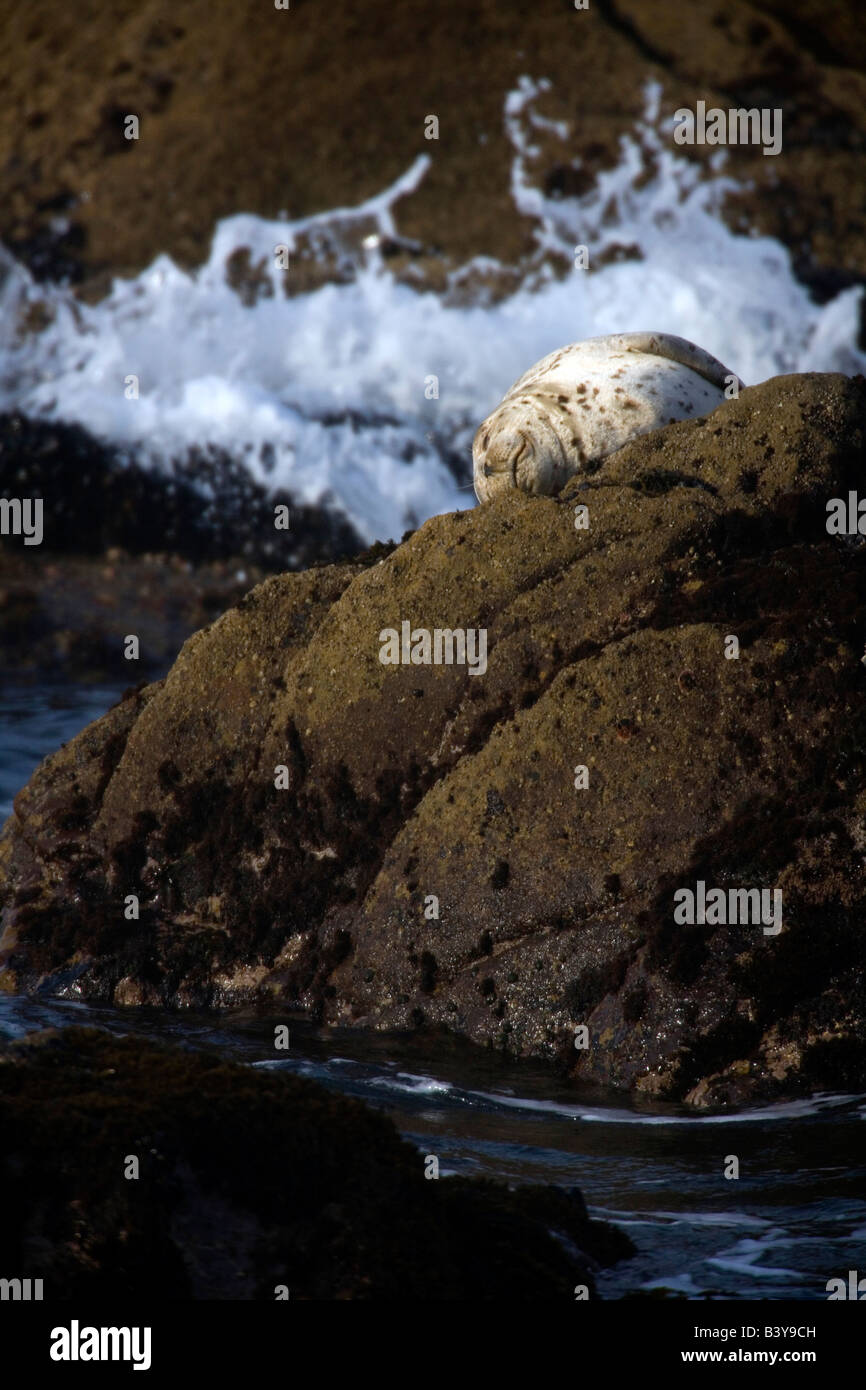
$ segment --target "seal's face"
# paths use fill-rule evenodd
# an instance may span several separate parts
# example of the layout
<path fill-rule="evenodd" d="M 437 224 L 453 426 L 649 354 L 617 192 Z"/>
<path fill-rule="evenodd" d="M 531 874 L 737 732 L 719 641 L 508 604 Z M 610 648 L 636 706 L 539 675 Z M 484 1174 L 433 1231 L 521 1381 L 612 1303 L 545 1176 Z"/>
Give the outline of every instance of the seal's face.
<path fill-rule="evenodd" d="M 502 406 L 480 426 L 473 443 L 474 487 L 479 501 L 488 502 L 505 490 L 516 489 L 536 495 L 547 495 L 553 491 L 557 465 L 561 456 L 561 446 L 544 410 L 529 399 Z"/>

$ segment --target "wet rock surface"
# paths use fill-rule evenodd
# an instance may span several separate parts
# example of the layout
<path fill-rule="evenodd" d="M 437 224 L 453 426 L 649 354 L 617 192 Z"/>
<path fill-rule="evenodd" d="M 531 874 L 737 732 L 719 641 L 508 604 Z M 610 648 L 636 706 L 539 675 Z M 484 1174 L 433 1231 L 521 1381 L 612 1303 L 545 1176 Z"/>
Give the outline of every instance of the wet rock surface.
<path fill-rule="evenodd" d="M 0 1171 L 6 1190 L 16 1192 L 0 1233 L 3 1267 L 21 1278 L 42 1278 L 46 1300 L 104 1298 L 273 1300 L 280 1285 L 291 1299 L 574 1299 L 574 1286 L 583 1283 L 594 1294 L 593 1272 L 634 1252 L 626 1235 L 589 1217 L 578 1191 L 539 1187 L 510 1190 L 498 1183 L 458 1178 L 424 1179 L 424 1155 L 399 1137 L 390 1120 L 356 1101 L 331 1094 L 312 1082 L 130 1037 L 118 1039 L 92 1029 L 45 1030 L 0 1047 Z M 138 1160 L 138 1177 L 129 1179 L 131 1157 Z"/>
<path fill-rule="evenodd" d="M 866 401 L 864 379 L 814 374 L 772 379 L 698 419 L 639 438 L 555 498 L 504 497 L 484 509 L 434 517 L 380 562 L 272 576 L 186 645 L 166 679 L 134 693 L 37 769 L 0 837 L 1 987 L 47 989 L 120 1003 L 223 1004 L 261 997 L 299 1004 L 329 1022 L 384 1028 L 444 1027 L 517 1055 L 546 1056 L 576 1077 L 709 1106 L 858 1083 L 866 1063 L 866 1001 L 863 978 L 866 554 L 860 540 L 828 534 L 826 502 L 861 483 Z M 412 628 L 487 629 L 487 671 L 472 676 L 465 665 L 382 665 L 380 632 Z M 709 888 L 782 890 L 782 931 L 767 935 L 759 922 L 677 924 L 674 893 L 702 882 Z M 128 920 L 127 895 L 138 896 L 140 917 Z M 588 507 L 589 529 L 575 528 L 578 507 Z M 576 767 L 588 769 L 588 786 L 575 788 Z M 589 1046 L 574 1046 L 585 1023 Z"/>

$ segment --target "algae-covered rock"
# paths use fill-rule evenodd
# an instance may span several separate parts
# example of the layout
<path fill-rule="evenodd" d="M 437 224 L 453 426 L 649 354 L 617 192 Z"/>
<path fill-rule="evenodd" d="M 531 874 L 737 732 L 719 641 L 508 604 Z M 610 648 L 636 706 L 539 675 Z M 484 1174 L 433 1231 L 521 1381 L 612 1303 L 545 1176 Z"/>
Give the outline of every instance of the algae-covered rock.
<path fill-rule="evenodd" d="M 627 1236 L 589 1217 L 579 1192 L 543 1187 L 510 1190 L 494 1182 L 454 1178 L 426 1181 L 424 1155 L 400 1138 L 389 1119 L 356 1101 L 331 1094 L 311 1081 L 129 1037 L 119 1039 L 91 1028 L 36 1033 L 0 1048 L 0 1174 L 9 1202 L 0 1233 L 4 1272 L 43 1280 L 46 1301 L 136 1297 L 152 1299 L 488 1299 L 500 1297 L 573 1300 L 578 1282 L 594 1293 L 592 1271 L 633 1253 Z"/>
<path fill-rule="evenodd" d="M 223 1004 L 262 996 L 303 1005 L 329 1022 L 386 1028 L 441 1026 L 518 1055 L 549 1056 L 576 1076 L 705 1104 L 861 1081 L 866 1057 L 862 916 L 866 552 L 857 538 L 827 533 L 827 502 L 861 483 L 866 400 L 864 379 L 814 375 L 782 377 L 745 391 L 711 415 L 640 437 L 556 498 L 504 497 L 485 509 L 433 518 L 379 563 L 272 577 L 185 646 L 167 680 L 136 695 L 45 762 L 19 796 L 0 841 L 3 986 L 52 988 L 118 1003 Z M 483 628 L 488 646 L 484 664 L 383 664 L 383 632 Z M 710 890 L 781 893 L 781 921 L 678 921 L 684 889 L 696 894 Z"/>

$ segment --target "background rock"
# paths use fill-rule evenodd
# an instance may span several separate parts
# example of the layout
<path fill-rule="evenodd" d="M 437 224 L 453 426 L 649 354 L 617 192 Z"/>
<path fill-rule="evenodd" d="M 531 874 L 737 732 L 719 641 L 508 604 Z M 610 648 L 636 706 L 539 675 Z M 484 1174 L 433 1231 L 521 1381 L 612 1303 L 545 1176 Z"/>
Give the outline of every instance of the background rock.
<path fill-rule="evenodd" d="M 866 1060 L 866 1012 L 862 972 L 864 547 L 826 532 L 826 503 L 861 481 L 866 382 L 834 375 L 785 376 L 746 391 L 711 415 L 639 438 L 554 500 L 507 496 L 485 509 L 435 517 L 379 564 L 272 577 L 185 646 L 167 680 L 137 693 L 43 764 L 18 797 L 0 842 L 6 988 L 42 986 L 122 1003 L 228 1003 L 257 996 L 301 1003 L 328 1021 L 387 1028 L 442 1026 L 515 1054 L 550 1056 L 577 1076 L 706 1104 L 854 1083 Z M 709 886 L 783 889 L 783 933 L 769 938 L 757 927 L 675 926 L 673 893 L 701 879 Z M 414 627 L 487 628 L 488 671 L 473 678 L 463 666 L 382 666 L 379 633 L 408 619 Z M 140 895 L 141 920 L 124 920 L 124 896 Z M 590 530 L 574 528 L 576 504 L 589 506 Z M 591 1047 L 575 1051 L 575 1027 L 587 1023 Z M 589 789 L 574 790 L 574 767 L 589 767 Z M 729 633 L 739 637 L 739 660 L 723 657 Z M 288 768 L 289 790 L 274 788 L 276 766 Z M 424 917 L 429 895 L 439 898 L 439 920 Z"/>
<path fill-rule="evenodd" d="M 553 194 L 587 191 L 599 170 L 616 164 L 619 140 L 641 115 L 646 81 L 661 82 L 663 112 L 696 105 L 780 107 L 784 110 L 784 167 L 752 146 L 731 149 L 729 170 L 748 187 L 731 202 L 730 217 L 784 240 L 816 294 L 828 297 L 866 274 L 866 223 L 861 194 L 866 111 L 866 58 L 857 8 L 841 0 L 816 7 L 812 0 L 712 3 L 664 12 L 651 0 L 601 0 L 578 12 L 569 0 L 547 0 L 531 7 L 443 0 L 432 13 L 425 3 L 324 6 L 296 0 L 287 12 L 249 0 L 216 9 L 206 0 L 188 0 L 181 15 L 164 0 L 144 0 L 133 9 L 112 0 L 82 16 L 46 0 L 7 12 L 0 28 L 0 80 L 9 97 L 0 116 L 0 238 L 41 277 L 74 276 L 88 296 L 102 295 L 112 274 L 137 272 L 163 251 L 186 267 L 204 261 L 216 219 L 239 211 L 297 216 L 360 202 L 392 183 L 420 152 L 434 155 L 433 166 L 417 191 L 398 207 L 398 232 L 418 245 L 411 259 L 432 285 L 444 283 L 445 270 L 480 253 L 516 266 L 533 252 L 532 224 L 514 211 L 510 183 L 512 150 L 503 126 L 503 101 L 523 74 L 552 80 L 543 114 L 574 126 L 566 145 L 550 129 L 534 132 L 533 176 Z M 122 124 L 127 113 L 140 115 L 141 139 L 125 141 Z M 430 112 L 440 117 L 439 142 L 424 140 L 424 120 Z M 707 159 L 713 149 L 693 147 L 693 158 Z"/>
<path fill-rule="evenodd" d="M 281 489 L 269 495 L 240 464 L 215 451 L 194 460 L 195 483 L 172 467 L 153 470 L 123 456 L 123 451 L 101 443 L 79 426 L 33 419 L 18 413 L 0 414 L 0 498 L 44 499 L 44 539 L 38 547 L 28 547 L 20 536 L 0 539 L 0 635 L 3 647 L 3 680 L 11 676 L 100 680 L 126 679 L 132 668 L 123 656 L 123 637 L 130 632 L 140 637 L 141 659 L 134 669 L 149 679 L 163 675 L 187 636 L 222 613 L 270 571 L 293 570 L 359 553 L 362 542 L 346 520 L 325 508 L 299 506 Z M 275 530 L 275 507 L 289 505 L 290 530 Z"/>
<path fill-rule="evenodd" d="M 182 476 L 173 464 L 160 471 L 128 459 L 120 449 L 100 443 L 79 426 L 33 419 L 18 413 L 0 414 L 0 497 L 44 498 L 45 535 L 40 555 L 100 555 L 115 546 L 134 554 L 163 553 L 196 563 L 227 560 L 251 563 L 271 572 L 294 569 L 356 553 L 363 545 L 347 520 L 323 509 L 296 505 L 284 490 L 266 491 L 241 465 L 216 449 L 187 460 L 192 477 Z M 290 529 L 275 529 L 275 508 L 290 505 Z M 18 552 L 35 561 L 37 557 L 18 541 Z M 10 551 L 15 541 L 4 538 L 4 551 Z"/>

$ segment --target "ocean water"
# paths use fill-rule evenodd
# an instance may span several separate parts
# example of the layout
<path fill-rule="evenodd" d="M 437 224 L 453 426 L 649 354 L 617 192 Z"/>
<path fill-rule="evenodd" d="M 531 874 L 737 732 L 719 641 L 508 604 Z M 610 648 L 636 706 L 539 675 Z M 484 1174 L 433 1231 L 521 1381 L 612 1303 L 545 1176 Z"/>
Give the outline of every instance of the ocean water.
<path fill-rule="evenodd" d="M 265 487 L 286 487 L 300 503 L 327 505 L 347 516 L 365 540 L 396 538 L 434 513 L 472 505 L 469 450 L 475 428 L 516 378 L 552 349 L 587 336 L 638 329 L 666 331 L 696 340 L 751 385 L 774 374 L 814 369 L 860 372 L 866 359 L 856 346 L 860 291 L 857 287 L 818 307 L 795 278 L 786 248 L 769 238 L 733 234 L 718 216 L 721 201 L 736 184 L 720 150 L 708 181 L 678 150 L 659 116 L 660 88 L 647 85 L 644 117 L 622 145 L 620 162 L 583 198 L 549 199 L 533 182 L 534 139 L 542 128 L 558 142 L 564 162 L 572 157 L 569 127 L 542 114 L 550 83 L 526 76 L 506 98 L 502 120 L 513 150 L 511 186 L 515 209 L 534 221 L 536 248 L 517 291 L 495 305 L 470 292 L 476 276 L 497 266 L 484 258 L 454 270 L 446 296 L 398 281 L 382 253 L 383 240 L 394 236 L 394 208 L 426 176 L 431 156 L 422 153 L 395 183 L 360 207 L 334 209 L 307 219 L 265 219 L 241 212 L 218 223 L 207 262 L 189 274 L 163 255 L 133 280 L 118 280 L 98 306 L 81 305 L 68 290 L 37 285 L 8 255 L 0 259 L 0 405 L 77 423 L 155 467 L 187 467 L 189 450 L 210 445 L 227 450 Z M 287 246 L 290 259 L 302 242 L 338 260 L 346 281 L 285 297 L 274 247 Z M 271 292 L 248 306 L 226 280 L 230 257 L 244 247 Z M 555 276 L 544 258 L 554 251 L 573 264 L 575 245 L 590 247 L 590 270 Z M 640 258 L 598 263 L 616 246 L 639 248 Z M 52 321 L 39 333 L 22 326 L 35 307 Z M 125 382 L 137 376 L 139 399 L 126 399 Z"/>
<path fill-rule="evenodd" d="M 440 1172 L 491 1177 L 511 1183 L 541 1182 L 580 1186 L 592 1214 L 623 1227 L 637 1246 L 637 1256 L 599 1275 L 599 1291 L 607 1299 L 660 1289 L 692 1299 L 825 1299 L 828 1279 L 866 1270 L 866 1095 L 821 1095 L 715 1116 L 695 1115 L 678 1106 L 637 1103 L 619 1093 L 566 1087 L 541 1064 L 517 1063 L 461 1043 L 316 1028 L 287 1014 L 240 1009 L 211 1014 L 156 1010 L 121 1010 L 44 997 L 0 996 L 0 1034 L 16 1036 L 37 1028 L 88 1024 L 214 1050 L 250 1065 L 290 1070 L 387 1111 L 409 1142 L 440 1159 Z M 117 698 L 119 689 L 33 686 L 24 689 L 0 688 L 0 819 L 42 755 L 56 748 Z M 276 1060 L 272 1040 L 275 1024 L 289 1024 L 291 1047 Z M 740 1179 L 727 1181 L 722 1174 L 730 1154 L 740 1159 Z"/>

